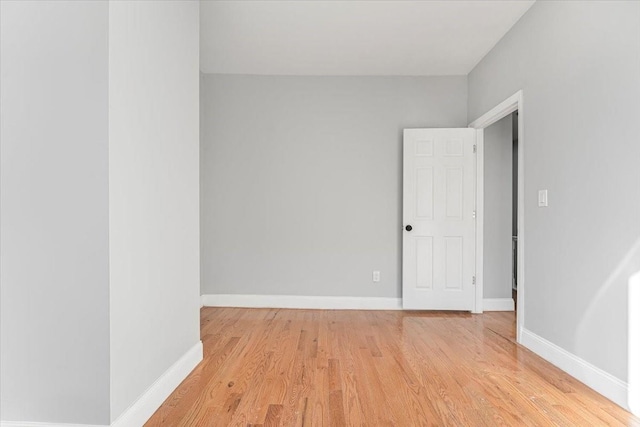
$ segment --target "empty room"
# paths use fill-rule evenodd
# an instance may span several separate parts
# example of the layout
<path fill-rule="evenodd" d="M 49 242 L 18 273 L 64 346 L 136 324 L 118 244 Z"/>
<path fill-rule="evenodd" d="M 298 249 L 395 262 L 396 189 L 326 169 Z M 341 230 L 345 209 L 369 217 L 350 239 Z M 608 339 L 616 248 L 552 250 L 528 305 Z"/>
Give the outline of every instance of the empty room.
<path fill-rule="evenodd" d="M 542 0 L 396 1 L 0 0 L 0 427 L 286 426 L 640 426 L 640 79 L 640 1 Z"/>

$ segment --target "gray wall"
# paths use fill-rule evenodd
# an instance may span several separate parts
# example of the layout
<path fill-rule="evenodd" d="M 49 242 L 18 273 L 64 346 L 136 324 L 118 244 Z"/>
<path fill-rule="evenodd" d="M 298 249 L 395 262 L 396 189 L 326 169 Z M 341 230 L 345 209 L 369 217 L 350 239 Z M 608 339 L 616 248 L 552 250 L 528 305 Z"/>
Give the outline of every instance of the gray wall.
<path fill-rule="evenodd" d="M 484 238 L 483 243 L 484 255 L 483 266 L 484 270 L 483 293 L 484 298 L 511 298 L 512 282 L 512 157 L 512 125 L 511 116 L 508 116 L 485 129 L 484 134 Z"/>
<path fill-rule="evenodd" d="M 1 396 L 2 420 L 107 425 L 126 409 L 199 340 L 199 65 L 198 2 L 19 2 L 1 1 L 1 163 Z"/>
<path fill-rule="evenodd" d="M 204 75 L 201 92 L 204 112 L 201 154 L 202 294 L 244 294 L 401 297 L 401 131 L 408 127 L 465 127 L 467 123 L 466 108 L 466 77 L 298 77 L 209 75 Z M 372 283 L 372 270 L 381 270 L 381 282 Z"/>
<path fill-rule="evenodd" d="M 1 145 L 0 276 L 1 284 L 0 403 L 2 420 L 105 424 L 109 422 L 109 327 L 108 198 L 108 2 L 45 2 L 1 1 L 0 6 L 1 119 L 0 134 Z"/>
<path fill-rule="evenodd" d="M 640 111 L 640 2 L 588 2 L 537 2 L 469 75 L 469 117 L 473 120 L 521 88 L 524 92 L 524 140 L 519 144 L 525 155 L 525 314 L 524 327 L 623 380 L 627 380 L 627 297 L 629 276 L 640 269 L 640 180 L 638 130 Z M 537 189 L 549 189 L 549 208 L 537 208 Z"/>
<path fill-rule="evenodd" d="M 111 416 L 113 421 L 157 380 L 173 364 L 199 341 L 199 130 L 199 1 L 139 1 L 135 2 L 110 2 L 109 25 L 109 114 L 109 205 L 111 344 Z"/>

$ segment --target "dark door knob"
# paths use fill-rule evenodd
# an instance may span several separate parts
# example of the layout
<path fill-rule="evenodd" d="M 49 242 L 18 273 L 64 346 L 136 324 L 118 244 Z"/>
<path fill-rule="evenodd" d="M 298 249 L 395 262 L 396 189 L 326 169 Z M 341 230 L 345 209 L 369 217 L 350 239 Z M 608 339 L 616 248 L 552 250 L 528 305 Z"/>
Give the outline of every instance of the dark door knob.
<path fill-rule="evenodd" d="M 412 230 L 412 226 L 410 225 L 408 225 L 405 227 L 406 231 L 410 231 Z"/>

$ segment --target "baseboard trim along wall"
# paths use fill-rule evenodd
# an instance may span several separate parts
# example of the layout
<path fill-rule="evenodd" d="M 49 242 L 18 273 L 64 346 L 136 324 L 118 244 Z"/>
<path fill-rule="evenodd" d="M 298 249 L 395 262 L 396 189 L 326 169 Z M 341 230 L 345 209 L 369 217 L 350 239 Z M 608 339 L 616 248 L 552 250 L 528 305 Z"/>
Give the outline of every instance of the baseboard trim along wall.
<path fill-rule="evenodd" d="M 203 346 L 201 341 L 199 341 L 190 349 L 152 384 L 139 398 L 136 402 L 135 402 L 109 426 L 103 425 L 70 424 L 60 423 L 13 421 L 0 421 L 0 427 L 121 427 L 142 426 L 147 421 L 166 399 L 203 359 Z"/>
<path fill-rule="evenodd" d="M 272 308 L 313 309 L 353 309 L 376 310 L 402 310 L 402 298 L 318 296 L 272 295 L 217 294 L 203 294 L 201 298 L 201 305 L 212 307 Z M 483 311 L 514 311 L 514 302 L 512 298 L 483 299 Z"/>
<path fill-rule="evenodd" d="M 483 301 L 483 311 L 514 311 L 515 307 L 513 298 L 484 298 Z"/>
<path fill-rule="evenodd" d="M 203 346 L 201 341 L 199 341 L 190 349 L 152 384 L 145 393 L 111 424 L 111 427 L 119 427 L 142 426 L 160 406 L 166 399 L 203 359 Z"/>
<path fill-rule="evenodd" d="M 92 425 L 84 424 L 70 424 L 58 423 L 36 422 L 12 421 L 0 421 L 0 427 L 110 427 L 107 425 L 100 425 L 90 424 Z"/>
<path fill-rule="evenodd" d="M 629 411 L 628 402 L 628 384 L 573 354 L 526 329 L 522 329 L 521 344 L 552 364 L 561 369 L 620 406 Z"/>
<path fill-rule="evenodd" d="M 402 310 L 402 300 L 398 298 L 370 297 L 313 296 L 277 295 L 247 295 L 225 294 L 206 294 L 201 297 L 203 306 L 214 307 L 271 308 L 316 309 L 339 309 L 386 310 Z"/>

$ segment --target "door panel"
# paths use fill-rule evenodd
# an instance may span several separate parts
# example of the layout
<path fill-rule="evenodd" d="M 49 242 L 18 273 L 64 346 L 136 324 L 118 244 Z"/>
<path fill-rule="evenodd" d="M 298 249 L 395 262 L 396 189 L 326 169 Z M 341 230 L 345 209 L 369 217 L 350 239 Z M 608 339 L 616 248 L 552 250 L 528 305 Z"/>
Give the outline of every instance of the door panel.
<path fill-rule="evenodd" d="M 403 227 L 410 225 L 412 230 L 403 229 L 403 308 L 408 309 L 453 310 L 473 310 L 475 302 L 474 276 L 475 272 L 475 160 L 474 147 L 476 136 L 475 129 L 405 129 L 404 135 L 403 206 Z"/>

